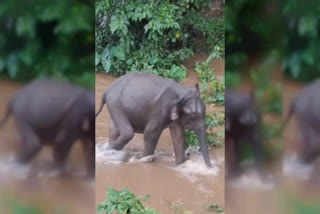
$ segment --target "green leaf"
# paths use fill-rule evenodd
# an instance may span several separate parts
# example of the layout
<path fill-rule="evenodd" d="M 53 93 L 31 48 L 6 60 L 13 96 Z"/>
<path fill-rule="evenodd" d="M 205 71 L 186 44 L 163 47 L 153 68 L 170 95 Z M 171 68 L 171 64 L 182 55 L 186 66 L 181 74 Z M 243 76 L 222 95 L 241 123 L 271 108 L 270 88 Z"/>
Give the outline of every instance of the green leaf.
<path fill-rule="evenodd" d="M 13 79 L 15 79 L 18 71 L 18 59 L 16 55 L 17 54 L 11 53 L 9 57 L 7 63 L 7 67 L 9 72 L 9 76 Z"/>
<path fill-rule="evenodd" d="M 100 62 L 100 55 L 97 53 L 95 53 L 95 66 L 97 66 Z"/>
<path fill-rule="evenodd" d="M 18 36 L 26 36 L 32 38 L 35 36 L 35 22 L 34 17 L 30 16 L 22 16 L 18 18 L 16 26 L 16 32 Z"/>
<path fill-rule="evenodd" d="M 104 69 L 106 73 L 109 73 L 111 66 L 111 61 L 109 58 L 107 59 L 102 60 L 102 64 Z"/>
<path fill-rule="evenodd" d="M 111 50 L 112 54 L 113 55 L 119 59 L 121 60 L 125 60 L 125 54 L 123 50 L 122 50 L 120 46 L 116 46 L 118 47 L 115 47 Z"/>

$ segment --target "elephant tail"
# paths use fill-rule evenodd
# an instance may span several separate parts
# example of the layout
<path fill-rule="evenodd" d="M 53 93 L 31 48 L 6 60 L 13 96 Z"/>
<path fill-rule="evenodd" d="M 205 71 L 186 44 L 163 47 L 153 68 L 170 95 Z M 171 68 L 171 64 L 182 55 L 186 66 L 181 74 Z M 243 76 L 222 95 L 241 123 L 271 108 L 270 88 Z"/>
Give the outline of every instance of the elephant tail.
<path fill-rule="evenodd" d="M 9 105 L 8 105 L 6 113 L 4 117 L 0 122 L 0 128 L 2 128 L 5 124 L 12 113 L 12 109 L 11 104 L 10 102 Z"/>
<path fill-rule="evenodd" d="M 99 115 L 103 108 L 103 107 L 106 103 L 106 95 L 105 92 L 102 96 L 101 103 L 98 111 L 95 116 L 96 117 Z"/>

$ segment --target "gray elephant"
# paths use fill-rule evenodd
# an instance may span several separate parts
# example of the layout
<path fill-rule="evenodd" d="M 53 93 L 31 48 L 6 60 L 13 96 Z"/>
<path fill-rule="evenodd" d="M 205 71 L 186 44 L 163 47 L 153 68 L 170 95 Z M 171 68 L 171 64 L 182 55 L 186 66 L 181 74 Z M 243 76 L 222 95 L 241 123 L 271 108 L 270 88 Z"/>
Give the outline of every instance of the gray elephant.
<path fill-rule="evenodd" d="M 309 163 L 313 162 L 316 158 L 320 156 L 320 136 L 319 132 L 320 124 L 320 112 L 319 108 L 320 104 L 320 94 L 319 96 L 320 88 L 320 80 L 316 80 L 316 81 L 307 86 L 298 93 L 291 103 L 289 108 L 289 112 L 284 122 L 282 129 L 283 130 L 293 115 L 295 115 L 296 119 L 301 135 L 302 139 L 301 143 L 301 147 L 299 151 L 299 157 L 301 161 L 305 163 Z"/>
<path fill-rule="evenodd" d="M 239 157 L 241 149 L 241 141 L 245 141 L 249 143 L 253 148 L 255 156 L 256 163 L 259 168 L 262 152 L 261 144 L 261 140 L 258 131 L 258 127 L 260 120 L 260 114 L 255 104 L 254 97 L 254 93 L 248 94 L 243 94 L 233 91 L 229 89 L 225 89 L 225 110 L 226 126 L 225 130 L 226 142 L 226 164 L 228 173 L 227 177 L 231 178 L 240 175 L 239 164 L 240 160 Z"/>
<path fill-rule="evenodd" d="M 24 163 L 31 161 L 44 145 L 52 145 L 56 167 L 62 170 L 64 168 L 65 162 L 73 144 L 77 140 L 82 140 L 86 160 L 87 174 L 90 177 L 94 177 L 95 171 L 95 101 L 94 94 L 86 89 L 50 79 L 44 80 L 36 80 L 19 90 L 11 100 L 8 105 L 5 117 L 0 123 L 0 128 L 4 125 L 11 114 L 14 118 L 17 129 L 20 146 L 17 152 L 17 161 Z"/>
<path fill-rule="evenodd" d="M 185 152 L 185 137 L 184 133 L 185 129 L 193 130 L 197 134 L 200 144 L 200 149 L 207 167 L 212 167 L 209 156 L 206 138 L 206 130 L 204 121 L 205 117 L 205 106 L 200 97 L 198 85 L 194 87 L 189 87 L 181 85 L 173 80 L 169 80 L 150 73 L 142 72 L 133 72 L 125 75 L 117 79 L 107 90 L 103 95 L 101 105 L 96 115 L 96 118 L 103 108 L 104 104 L 106 104 L 111 117 L 109 134 L 110 144 L 109 148 L 113 149 L 120 150 L 132 139 L 135 133 L 144 133 L 144 156 L 153 155 L 160 136 L 162 131 L 169 126 L 174 146 L 175 158 L 176 164 L 180 164 L 186 161 Z"/>

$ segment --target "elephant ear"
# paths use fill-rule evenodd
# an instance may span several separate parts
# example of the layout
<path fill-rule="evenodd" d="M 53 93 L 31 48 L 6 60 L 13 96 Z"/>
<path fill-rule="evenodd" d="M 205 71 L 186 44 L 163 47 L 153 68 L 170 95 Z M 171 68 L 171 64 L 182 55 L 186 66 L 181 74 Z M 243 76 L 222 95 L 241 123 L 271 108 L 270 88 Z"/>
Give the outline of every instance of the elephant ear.
<path fill-rule="evenodd" d="M 153 113 L 161 114 L 162 118 L 167 118 L 172 121 L 179 119 L 180 115 L 180 107 L 179 109 L 181 99 L 179 97 L 177 93 L 171 88 L 167 88 L 160 96 L 158 100 L 155 105 L 155 112 Z"/>
<path fill-rule="evenodd" d="M 258 122 L 258 118 L 256 114 L 255 113 L 255 112 L 248 110 L 246 111 L 240 115 L 239 120 L 240 123 L 244 125 L 253 125 L 257 123 Z"/>

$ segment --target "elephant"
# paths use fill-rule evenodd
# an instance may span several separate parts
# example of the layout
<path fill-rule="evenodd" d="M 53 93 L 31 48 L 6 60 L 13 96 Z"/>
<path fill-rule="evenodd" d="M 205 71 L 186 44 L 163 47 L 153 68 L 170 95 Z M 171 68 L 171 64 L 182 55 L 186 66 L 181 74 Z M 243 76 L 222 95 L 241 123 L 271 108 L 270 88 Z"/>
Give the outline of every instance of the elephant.
<path fill-rule="evenodd" d="M 262 152 L 261 143 L 261 138 L 258 132 L 258 127 L 261 120 L 260 112 L 255 104 L 254 93 L 248 94 L 244 94 L 225 88 L 225 118 L 226 154 L 226 166 L 228 174 L 227 178 L 232 178 L 236 177 L 240 175 L 240 171 L 239 167 L 240 161 L 239 157 L 241 149 L 241 141 L 246 141 L 253 147 L 255 159 L 255 162 L 260 170 L 260 165 Z"/>
<path fill-rule="evenodd" d="M 95 100 L 94 93 L 84 88 L 60 81 L 52 79 L 39 79 L 33 81 L 20 89 L 16 93 L 8 103 L 6 114 L 0 123 L 0 127 L 4 126 L 9 117 L 13 117 L 17 128 L 17 132 L 19 147 L 16 152 L 16 161 L 23 164 L 32 161 L 44 145 L 52 146 L 55 161 L 54 167 L 62 171 L 71 148 L 75 141 L 81 139 L 86 159 L 87 177 L 92 178 L 95 174 Z"/>
<path fill-rule="evenodd" d="M 205 114 L 205 105 L 201 99 L 198 85 L 189 87 L 179 84 L 175 81 L 170 79 L 165 79 L 155 74 L 144 72 L 133 72 L 122 76 L 115 81 L 103 94 L 100 107 L 96 114 L 96 118 L 102 110 L 105 103 L 111 116 L 109 130 L 109 149 L 121 150 L 133 137 L 135 132 L 144 134 L 144 151 L 143 156 L 153 155 L 155 151 L 159 138 L 163 130 L 169 127 L 174 146 L 175 160 L 176 165 L 186 162 L 185 151 L 186 147 L 185 140 L 185 129 L 195 131 L 199 139 L 200 149 L 206 165 L 209 169 L 212 167 L 210 160 L 206 139 Z"/>
<path fill-rule="evenodd" d="M 319 108 L 320 104 L 319 94 L 320 88 L 320 80 L 317 80 L 307 86 L 300 91 L 291 102 L 288 114 L 285 119 L 283 124 L 282 131 L 286 126 L 294 114 L 297 122 L 297 123 L 301 136 L 302 141 L 300 143 L 300 147 L 298 152 L 298 156 L 301 162 L 308 164 L 314 162 L 316 158 L 320 156 L 320 136 L 319 132 L 320 124 L 320 112 Z"/>

